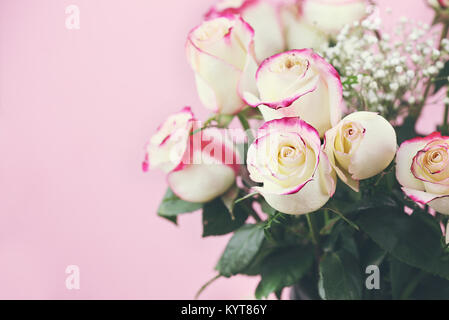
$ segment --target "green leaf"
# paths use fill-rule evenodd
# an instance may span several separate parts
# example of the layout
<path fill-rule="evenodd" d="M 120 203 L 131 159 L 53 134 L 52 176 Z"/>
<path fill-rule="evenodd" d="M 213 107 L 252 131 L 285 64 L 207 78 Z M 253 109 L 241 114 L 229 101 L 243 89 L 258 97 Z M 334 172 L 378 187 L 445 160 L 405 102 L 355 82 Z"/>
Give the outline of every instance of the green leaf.
<path fill-rule="evenodd" d="M 198 203 L 192 203 L 182 200 L 177 196 L 173 192 L 169 187 L 159 207 L 157 212 L 159 216 L 169 220 L 176 224 L 177 222 L 177 215 L 185 213 L 190 213 L 201 209 L 204 204 Z"/>
<path fill-rule="evenodd" d="M 224 235 L 232 232 L 240 228 L 244 224 L 248 217 L 248 213 L 245 209 L 243 204 L 238 204 L 234 207 L 233 212 L 233 217 L 226 206 L 220 198 L 215 199 L 215 200 L 204 205 L 203 212 L 203 237 Z"/>
<path fill-rule="evenodd" d="M 361 265 L 364 266 L 375 265 L 380 266 L 384 260 L 387 254 L 387 253 L 384 249 L 380 248 L 377 244 L 370 239 L 368 238 L 362 245 L 360 252 L 361 256 L 360 261 L 361 259 Z"/>
<path fill-rule="evenodd" d="M 261 203 L 261 207 L 262 211 L 270 216 L 274 216 L 278 211 L 270 206 L 263 198 L 261 198 L 260 203 Z"/>
<path fill-rule="evenodd" d="M 449 281 L 436 276 L 432 276 L 428 275 L 427 277 L 422 280 L 420 284 L 416 288 L 413 295 L 409 298 L 419 300 L 449 300 Z"/>
<path fill-rule="evenodd" d="M 226 277 L 230 277 L 242 272 L 250 264 L 261 248 L 264 238 L 264 230 L 258 225 L 250 224 L 244 226 L 237 230 L 229 242 L 215 269 L 222 275 Z"/>
<path fill-rule="evenodd" d="M 262 269 L 265 261 L 265 258 L 274 252 L 277 248 L 276 244 L 272 242 L 265 240 L 264 240 L 259 251 L 250 263 L 245 269 L 240 272 L 240 274 L 251 276 L 256 276 L 261 274 L 262 273 Z"/>
<path fill-rule="evenodd" d="M 280 290 L 275 292 L 275 295 L 278 300 L 282 300 L 282 295 L 283 289 Z"/>
<path fill-rule="evenodd" d="M 409 283 L 416 275 L 416 269 L 393 258 L 389 262 L 390 268 L 390 278 L 392 290 L 393 299 L 397 300 L 401 298 L 402 293 Z"/>
<path fill-rule="evenodd" d="M 321 295 L 324 295 L 327 300 L 359 300 L 362 296 L 362 284 L 363 282 L 357 259 L 345 250 L 338 250 L 340 251 L 326 253 L 321 261 L 319 269 L 320 270 L 321 286 L 322 286 Z"/>
<path fill-rule="evenodd" d="M 256 299 L 267 298 L 272 293 L 282 291 L 283 288 L 291 286 L 297 283 L 305 274 L 313 264 L 314 256 L 311 250 L 296 246 L 297 247 L 286 247 L 266 258 L 262 270 L 262 278 L 256 290 Z"/>
<path fill-rule="evenodd" d="M 234 212 L 235 202 L 237 198 L 239 195 L 239 188 L 235 185 L 233 185 L 227 192 L 220 197 L 220 198 L 225 206 L 228 210 L 232 217 L 234 218 Z"/>
<path fill-rule="evenodd" d="M 362 212 L 357 220 L 358 225 L 382 248 L 388 252 L 398 260 L 409 265 L 439 276 L 449 279 L 449 254 L 445 253 L 441 243 L 442 231 L 438 230 L 432 225 L 423 221 L 424 217 L 417 215 L 408 216 L 399 209 L 387 208 L 383 210 L 373 209 Z"/>

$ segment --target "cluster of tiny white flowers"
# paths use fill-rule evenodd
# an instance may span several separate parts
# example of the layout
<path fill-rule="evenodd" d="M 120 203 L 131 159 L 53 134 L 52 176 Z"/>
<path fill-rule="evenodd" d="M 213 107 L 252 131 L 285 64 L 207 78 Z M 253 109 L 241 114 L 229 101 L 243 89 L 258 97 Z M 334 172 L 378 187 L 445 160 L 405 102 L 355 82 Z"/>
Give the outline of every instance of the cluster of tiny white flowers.
<path fill-rule="evenodd" d="M 340 73 L 344 89 L 343 94 L 350 111 L 363 110 L 378 112 L 388 119 L 393 120 L 405 110 L 412 106 L 416 106 L 424 103 L 428 82 L 436 79 L 440 71 L 444 66 L 449 56 L 449 40 L 443 39 L 440 44 L 440 32 L 431 30 L 429 25 L 410 21 L 406 18 L 401 18 L 392 35 L 381 31 L 382 20 L 371 16 L 365 20 L 345 27 L 336 38 L 336 45 L 322 50 L 322 54 Z"/>

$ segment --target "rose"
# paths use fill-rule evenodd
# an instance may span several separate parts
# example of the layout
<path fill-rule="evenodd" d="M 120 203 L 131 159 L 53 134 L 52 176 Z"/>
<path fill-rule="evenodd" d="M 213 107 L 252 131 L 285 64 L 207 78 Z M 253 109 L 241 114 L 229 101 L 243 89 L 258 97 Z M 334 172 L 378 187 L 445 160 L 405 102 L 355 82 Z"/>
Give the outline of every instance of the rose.
<path fill-rule="evenodd" d="M 206 15 L 206 19 L 232 14 L 239 15 L 254 29 L 255 33 L 254 39 L 255 43 L 255 52 L 258 61 L 262 61 L 266 58 L 280 52 L 284 51 L 285 44 L 279 16 L 276 7 L 265 0 L 220 0 L 217 4 L 212 7 Z"/>
<path fill-rule="evenodd" d="M 448 8 L 449 6 L 449 0 L 438 0 L 438 1 L 441 6 L 441 7 L 446 8 Z"/>
<path fill-rule="evenodd" d="M 169 117 L 162 125 L 151 139 L 147 148 L 147 152 L 143 166 L 144 171 L 150 169 L 160 169 L 167 173 L 167 180 L 170 187 L 177 196 L 188 202 L 203 203 L 210 201 L 226 192 L 232 185 L 239 170 L 239 162 L 232 143 L 227 139 L 222 130 L 211 128 L 198 132 L 198 125 L 190 109 L 186 107 L 180 112 Z"/>
<path fill-rule="evenodd" d="M 403 191 L 414 201 L 424 205 L 428 205 L 437 211 L 443 214 L 449 215 L 449 137 L 444 137 L 439 133 L 435 133 L 424 138 L 417 138 L 403 142 L 397 153 L 396 168 L 396 176 L 399 182 L 403 187 Z"/>
<path fill-rule="evenodd" d="M 329 37 L 325 32 L 318 29 L 314 26 L 305 21 L 301 13 L 301 6 L 297 4 L 288 4 L 281 6 L 280 14 L 284 29 L 284 33 L 286 45 L 289 50 L 294 49 L 313 48 L 311 49 L 319 50 L 329 42 Z"/>
<path fill-rule="evenodd" d="M 284 5 L 281 10 L 282 14 L 282 19 L 286 34 L 287 48 L 292 49 L 311 48 L 318 49 L 329 40 L 328 37 L 336 36 L 345 25 L 353 22 L 362 20 L 367 14 L 368 1 L 364 0 L 298 0 L 296 4 Z"/>
<path fill-rule="evenodd" d="M 395 130 L 389 122 L 378 114 L 370 112 L 355 112 L 346 117 L 336 126 L 327 132 L 325 136 L 325 151 L 329 159 L 331 164 L 336 171 L 340 179 L 356 191 L 359 191 L 359 181 L 370 178 L 378 174 L 388 167 L 393 160 L 397 149 L 397 140 Z"/>
<path fill-rule="evenodd" d="M 336 177 L 325 154 L 321 151 L 321 143 L 318 131 L 301 119 L 292 117 L 275 120 L 265 123 L 258 131 L 257 138 L 248 150 L 248 169 L 251 179 L 264 185 L 260 187 L 255 187 L 256 191 L 260 192 L 270 206 L 283 213 L 295 215 L 310 213 L 320 209 L 330 198 L 334 194 L 336 186 Z"/>
<path fill-rule="evenodd" d="M 256 83 L 259 93 L 259 98 L 247 91 L 244 95 L 245 99 L 253 108 L 258 106 L 266 121 L 288 117 L 300 117 L 317 129 L 321 137 L 329 129 L 340 121 L 341 117 L 342 89 L 340 78 L 336 70 L 322 58 L 309 49 L 290 51 L 276 55 L 265 60 L 260 66 L 256 75 Z"/>
<path fill-rule="evenodd" d="M 449 0 L 427 0 L 428 4 L 435 9 L 441 9 L 441 8 L 445 9 L 449 7 Z"/>
<path fill-rule="evenodd" d="M 197 88 L 200 99 L 206 108 L 220 114 L 235 114 L 241 111 L 246 105 L 240 94 L 245 91 L 255 91 L 254 77 L 257 66 L 254 55 L 254 31 L 244 20 L 236 16 L 224 16 L 203 22 L 189 33 L 186 48 L 188 60 L 195 73 Z"/>

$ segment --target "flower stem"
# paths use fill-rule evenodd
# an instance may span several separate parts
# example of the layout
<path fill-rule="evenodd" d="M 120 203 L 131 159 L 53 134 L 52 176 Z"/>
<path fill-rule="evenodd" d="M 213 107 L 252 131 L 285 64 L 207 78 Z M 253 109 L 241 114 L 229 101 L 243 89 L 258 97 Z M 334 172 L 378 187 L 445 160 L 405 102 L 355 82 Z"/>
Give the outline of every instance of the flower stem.
<path fill-rule="evenodd" d="M 409 285 L 405 288 L 401 296 L 400 297 L 401 300 L 408 300 L 410 296 L 414 292 L 416 288 L 420 283 L 426 275 L 427 274 L 421 271 L 418 275 L 414 277 L 412 281 L 410 281 Z"/>
<path fill-rule="evenodd" d="M 223 276 L 220 274 L 219 274 L 210 280 L 200 288 L 200 289 L 196 294 L 194 299 L 197 300 L 198 300 L 199 297 L 205 289 L 217 280 Z"/>
<path fill-rule="evenodd" d="M 249 123 L 245 117 L 242 113 L 239 113 L 237 116 L 241 124 L 247 135 L 248 139 L 248 144 L 250 144 L 254 141 L 254 137 L 251 130 Z"/>
<path fill-rule="evenodd" d="M 418 106 L 416 113 L 414 116 L 415 119 L 419 119 L 419 118 L 426 103 L 428 97 L 430 93 L 434 79 L 430 78 L 426 86 L 423 97 L 422 101 Z M 438 49 L 441 50 L 442 48 L 442 40 L 446 38 L 448 36 L 449 30 L 449 23 L 445 23 L 443 27 L 441 35 Z"/>
<path fill-rule="evenodd" d="M 448 135 L 449 133 L 449 104 L 445 104 L 444 118 L 443 121 L 442 130 L 441 130 L 443 135 Z M 449 90 L 447 96 L 449 97 Z"/>
<path fill-rule="evenodd" d="M 318 264 L 320 257 L 320 248 L 319 235 L 318 230 L 315 223 L 315 219 L 312 212 L 312 214 L 308 214 L 306 215 L 308 224 L 309 225 L 310 233 L 312 240 L 313 243 L 315 247 L 315 254 L 317 262 Z"/>

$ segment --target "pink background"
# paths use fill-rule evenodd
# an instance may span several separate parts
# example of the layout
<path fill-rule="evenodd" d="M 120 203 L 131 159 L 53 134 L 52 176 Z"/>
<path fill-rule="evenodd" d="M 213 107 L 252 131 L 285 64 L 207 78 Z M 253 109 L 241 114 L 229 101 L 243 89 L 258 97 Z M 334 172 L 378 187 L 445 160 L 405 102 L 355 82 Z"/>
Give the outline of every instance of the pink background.
<path fill-rule="evenodd" d="M 166 188 L 164 176 L 161 172 L 141 173 L 145 142 L 167 115 L 186 105 L 191 105 L 199 116 L 207 116 L 198 101 L 191 71 L 185 59 L 184 44 L 187 32 L 198 23 L 212 0 L 173 0 L 167 1 L 143 0 L 0 0 L 0 298 L 115 299 L 190 299 L 204 282 L 214 276 L 213 268 L 229 237 L 201 239 L 201 217 L 198 213 L 182 216 L 179 228 L 157 217 L 156 210 Z M 218 299 L 237 299 L 252 298 L 258 278 L 235 277 L 229 280 L 218 280 L 201 298 Z M 432 13 L 421 0 L 380 0 L 381 7 L 391 6 L 396 17 L 404 15 L 429 21 Z M 73 263 L 81 268 L 81 289 L 69 291 L 65 286 L 65 267 Z M 78 5 L 81 12 L 81 30 L 65 29 L 65 7 L 70 4 Z M 425 111 L 427 124 L 437 124 L 441 122 L 443 108 L 432 106 Z"/>

